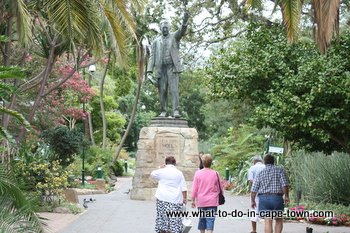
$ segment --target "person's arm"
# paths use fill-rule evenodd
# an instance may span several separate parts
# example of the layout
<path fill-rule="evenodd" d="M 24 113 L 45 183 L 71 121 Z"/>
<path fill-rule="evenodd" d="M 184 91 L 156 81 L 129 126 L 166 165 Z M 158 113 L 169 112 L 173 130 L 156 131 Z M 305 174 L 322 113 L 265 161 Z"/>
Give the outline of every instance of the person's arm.
<path fill-rule="evenodd" d="M 158 167 L 159 169 L 152 171 L 150 175 L 151 177 L 157 180 L 160 180 L 160 176 L 162 171 L 160 170 L 165 167 L 165 165 L 161 165 Z"/>
<path fill-rule="evenodd" d="M 255 199 L 259 189 L 260 185 L 260 178 L 259 174 L 258 174 L 252 185 L 251 190 L 251 206 L 253 209 L 257 206 L 256 205 Z"/>
<path fill-rule="evenodd" d="M 182 193 L 183 197 L 183 204 L 185 204 L 186 206 L 187 200 L 187 191 L 183 191 Z"/>
<path fill-rule="evenodd" d="M 289 198 L 289 187 L 288 186 L 284 186 L 283 189 L 284 197 L 284 201 L 285 205 L 288 205 L 290 201 Z"/>
<path fill-rule="evenodd" d="M 153 73 L 153 69 L 155 64 L 155 53 L 156 41 L 154 40 L 152 44 L 152 47 L 150 55 L 148 62 L 147 69 L 146 73 L 150 75 Z"/>
<path fill-rule="evenodd" d="M 192 199 L 191 207 L 194 208 L 196 207 L 196 201 L 198 189 L 197 179 L 196 174 L 195 174 L 193 182 L 192 187 L 191 195 Z"/>
<path fill-rule="evenodd" d="M 151 172 L 150 176 L 154 179 L 159 180 L 159 174 L 158 170 L 155 170 Z"/>
<path fill-rule="evenodd" d="M 187 10 L 185 10 L 183 18 L 181 27 L 175 32 L 175 37 L 178 41 L 185 35 L 187 28 L 189 16 L 189 14 Z"/>
<path fill-rule="evenodd" d="M 284 169 L 282 169 L 281 179 L 280 183 L 281 181 L 282 188 L 284 195 L 284 199 L 285 205 L 288 205 L 289 203 L 289 184 L 288 179 L 286 173 Z"/>
<path fill-rule="evenodd" d="M 251 206 L 253 209 L 257 206 L 256 205 L 255 199 L 257 194 L 256 192 L 251 192 Z"/>
<path fill-rule="evenodd" d="M 249 168 L 248 172 L 247 177 L 250 183 L 250 185 L 252 185 L 254 180 L 253 176 L 254 178 L 254 175 L 252 169 L 253 168 Z"/>
<path fill-rule="evenodd" d="M 183 204 L 186 204 L 187 202 L 187 184 L 185 180 L 184 176 L 182 173 L 181 183 L 181 187 L 183 198 Z"/>

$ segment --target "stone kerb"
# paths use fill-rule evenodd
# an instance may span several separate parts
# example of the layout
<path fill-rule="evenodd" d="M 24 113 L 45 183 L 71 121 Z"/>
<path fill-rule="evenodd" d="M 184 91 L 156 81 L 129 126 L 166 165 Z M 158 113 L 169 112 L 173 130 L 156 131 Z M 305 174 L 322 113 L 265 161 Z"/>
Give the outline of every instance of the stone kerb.
<path fill-rule="evenodd" d="M 150 173 L 159 167 L 159 165 L 164 164 L 165 157 L 171 155 L 175 157 L 177 162 L 177 168 L 183 172 L 189 191 L 192 185 L 192 181 L 194 174 L 198 167 L 199 162 L 198 159 L 198 134 L 195 128 L 160 127 L 145 127 L 141 129 L 138 144 L 138 150 L 136 154 L 136 168 L 133 180 L 131 195 L 131 199 L 140 200 L 153 200 L 157 185 L 157 182 L 150 178 Z"/>

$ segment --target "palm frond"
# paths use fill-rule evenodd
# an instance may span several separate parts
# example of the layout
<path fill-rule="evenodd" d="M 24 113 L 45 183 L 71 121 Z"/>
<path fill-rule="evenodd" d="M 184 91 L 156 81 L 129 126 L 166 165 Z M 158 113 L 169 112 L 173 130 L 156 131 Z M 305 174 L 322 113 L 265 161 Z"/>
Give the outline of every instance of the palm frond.
<path fill-rule="evenodd" d="M 25 75 L 24 70 L 22 68 L 14 66 L 0 66 L 0 79 L 13 78 L 23 78 Z"/>
<path fill-rule="evenodd" d="M 48 0 L 45 5 L 49 15 L 49 23 L 59 32 L 62 37 L 70 38 L 70 42 L 73 47 L 75 43 L 80 43 L 81 38 L 86 38 L 86 42 L 90 48 L 98 52 L 101 52 L 101 32 L 99 28 L 100 23 L 100 19 L 98 16 L 97 6 L 95 5 L 94 1 L 88 0 L 64 0 L 66 1 L 58 0 Z"/>
<path fill-rule="evenodd" d="M 131 9 L 136 8 L 136 10 L 141 11 L 146 0 L 135 0 L 131 1 L 121 0 L 113 0 L 110 2 L 100 0 L 100 4 L 103 12 L 102 15 L 105 16 L 106 22 L 112 33 L 109 38 L 109 41 L 112 41 L 112 46 L 115 56 L 120 64 L 125 65 L 127 60 L 128 59 L 124 59 L 127 55 L 127 45 L 129 39 L 137 40 L 136 29 L 136 25 L 133 15 L 132 17 Z"/>
<path fill-rule="evenodd" d="M 19 229 L 18 223 L 21 219 L 21 216 L 14 214 L 15 212 L 15 208 L 11 207 L 11 203 L 8 198 L 2 197 L 0 199 L 0 220 L 1 218 L 0 225 L 0 232 L 13 233 L 17 233 Z"/>
<path fill-rule="evenodd" d="M 125 58 L 128 51 L 127 52 L 126 41 L 127 37 L 120 22 L 118 18 L 112 10 L 107 7 L 109 6 L 106 6 L 102 9 L 104 10 L 104 14 L 108 20 L 109 27 L 110 27 L 114 35 L 109 38 L 112 42 L 113 43 L 112 48 L 114 49 L 114 53 L 116 57 L 121 63 L 125 65 L 126 59 L 121 58 Z"/>
<path fill-rule="evenodd" d="M 0 86 L 0 99 L 4 99 L 9 96 L 9 93 L 13 93 L 16 89 L 17 88 L 12 85 L 7 83 L 2 83 L 1 81 Z"/>
<path fill-rule="evenodd" d="M 42 224 L 38 216 L 31 210 L 30 203 L 16 184 L 15 180 L 11 177 L 13 177 L 1 164 L 0 167 L 0 228 L 0 232 L 40 232 L 44 232 L 43 229 Z"/>
<path fill-rule="evenodd" d="M 8 37 L 7 37 L 4 35 L 0 35 L 0 42 L 3 43 L 8 42 L 9 41 Z"/>
<path fill-rule="evenodd" d="M 15 10 L 17 21 L 17 27 L 19 38 L 20 41 L 26 46 L 28 46 L 32 37 L 32 29 L 31 31 L 32 23 L 31 16 L 27 9 L 26 4 L 23 0 L 17 0 L 12 2 L 16 5 Z"/>
<path fill-rule="evenodd" d="M 329 46 L 332 39 L 335 24 L 338 17 L 338 11 L 340 4 L 340 0 L 313 0 L 314 13 L 315 17 L 315 22 L 317 26 L 316 31 L 316 43 L 317 43 L 321 53 L 325 53 L 326 50 Z"/>
<path fill-rule="evenodd" d="M 118 15 L 126 28 L 128 29 L 128 33 L 129 31 L 133 37 L 136 38 L 135 29 L 136 31 L 136 25 L 131 13 L 126 9 L 128 9 L 127 5 L 128 1 L 124 0 L 115 0 L 116 8 L 115 7 L 116 13 L 116 15 Z"/>
<path fill-rule="evenodd" d="M 5 169 L 3 165 L 0 165 L 0 196 L 5 196 L 5 195 L 12 198 L 15 207 L 20 208 L 25 206 L 26 204 L 26 200 L 20 189 L 15 185 L 16 183 L 15 181 L 10 174 L 7 169 Z"/>
<path fill-rule="evenodd" d="M 5 138 L 9 143 L 15 145 L 15 140 L 9 132 L 8 134 L 8 131 L 2 127 L 0 127 L 0 139 L 1 139 Z"/>
<path fill-rule="evenodd" d="M 262 7 L 262 0 L 247 0 L 246 2 L 246 6 L 249 8 L 257 9 L 261 9 Z"/>
<path fill-rule="evenodd" d="M 301 0 L 280 0 L 280 5 L 282 9 L 282 13 L 285 29 L 286 27 L 288 41 L 292 43 L 296 41 L 298 36 L 301 13 L 303 1 Z"/>
<path fill-rule="evenodd" d="M 11 115 L 11 116 L 16 118 L 20 123 L 25 125 L 25 127 L 30 128 L 30 126 L 29 122 L 25 119 L 23 115 L 16 111 L 11 110 L 3 107 L 0 107 L 0 113 L 5 113 Z"/>

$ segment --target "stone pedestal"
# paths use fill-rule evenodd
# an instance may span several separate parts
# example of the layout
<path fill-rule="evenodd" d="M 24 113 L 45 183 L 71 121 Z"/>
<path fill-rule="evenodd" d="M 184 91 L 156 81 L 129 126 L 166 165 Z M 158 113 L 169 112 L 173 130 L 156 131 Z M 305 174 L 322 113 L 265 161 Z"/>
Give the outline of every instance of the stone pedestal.
<path fill-rule="evenodd" d="M 198 167 L 199 162 L 198 157 L 198 134 L 195 128 L 187 128 L 187 122 L 181 119 L 167 118 L 163 119 L 157 118 L 152 121 L 150 127 L 145 127 L 141 129 L 138 144 L 138 150 L 136 154 L 136 168 L 133 180 L 131 194 L 131 199 L 140 200 L 153 200 L 155 199 L 154 195 L 157 187 L 157 182 L 150 177 L 150 173 L 164 163 L 166 157 L 171 155 L 175 157 L 177 163 L 176 167 L 184 174 L 188 190 L 188 197 L 190 197 L 190 191 L 194 174 Z"/>

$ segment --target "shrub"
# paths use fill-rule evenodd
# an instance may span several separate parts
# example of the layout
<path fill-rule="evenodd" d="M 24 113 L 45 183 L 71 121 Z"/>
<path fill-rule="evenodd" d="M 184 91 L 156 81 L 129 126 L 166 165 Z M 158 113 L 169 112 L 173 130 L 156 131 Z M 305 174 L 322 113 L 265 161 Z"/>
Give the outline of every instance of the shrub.
<path fill-rule="evenodd" d="M 59 163 L 59 161 L 54 161 L 50 163 L 43 161 L 36 161 L 26 162 L 21 160 L 16 162 L 13 166 L 14 175 L 21 184 L 25 184 L 26 190 L 33 191 L 37 191 L 39 195 L 45 195 L 49 197 L 56 196 L 62 196 L 63 189 L 67 187 L 68 183 L 67 179 L 69 174 L 66 170 L 65 172 L 62 167 Z"/>
<path fill-rule="evenodd" d="M 59 157 L 63 165 L 68 165 L 71 159 L 74 154 L 78 154 L 83 143 L 83 134 L 79 130 L 75 129 L 70 130 L 67 126 L 59 126 L 58 127 L 44 131 L 41 136 L 45 142 L 49 144 L 50 146 L 55 152 Z"/>
<path fill-rule="evenodd" d="M 293 188 L 302 192 L 304 199 L 320 203 L 324 202 L 348 205 L 350 204 L 350 157 L 348 154 L 338 153 L 334 153 L 331 155 L 327 155 L 320 153 L 315 153 L 307 154 L 303 151 L 299 151 L 291 158 L 289 170 Z"/>
<path fill-rule="evenodd" d="M 124 171 L 124 169 L 122 165 L 119 161 L 116 161 L 112 166 L 112 168 L 111 166 L 113 173 L 114 171 L 114 175 L 118 176 L 122 176 Z"/>
<path fill-rule="evenodd" d="M 249 159 L 242 163 L 240 168 L 236 170 L 235 170 L 233 178 L 234 187 L 232 191 L 237 194 L 244 194 L 249 192 L 250 191 L 249 189 L 250 187 L 247 175 L 250 167 L 252 165 L 251 160 L 252 159 Z"/>

